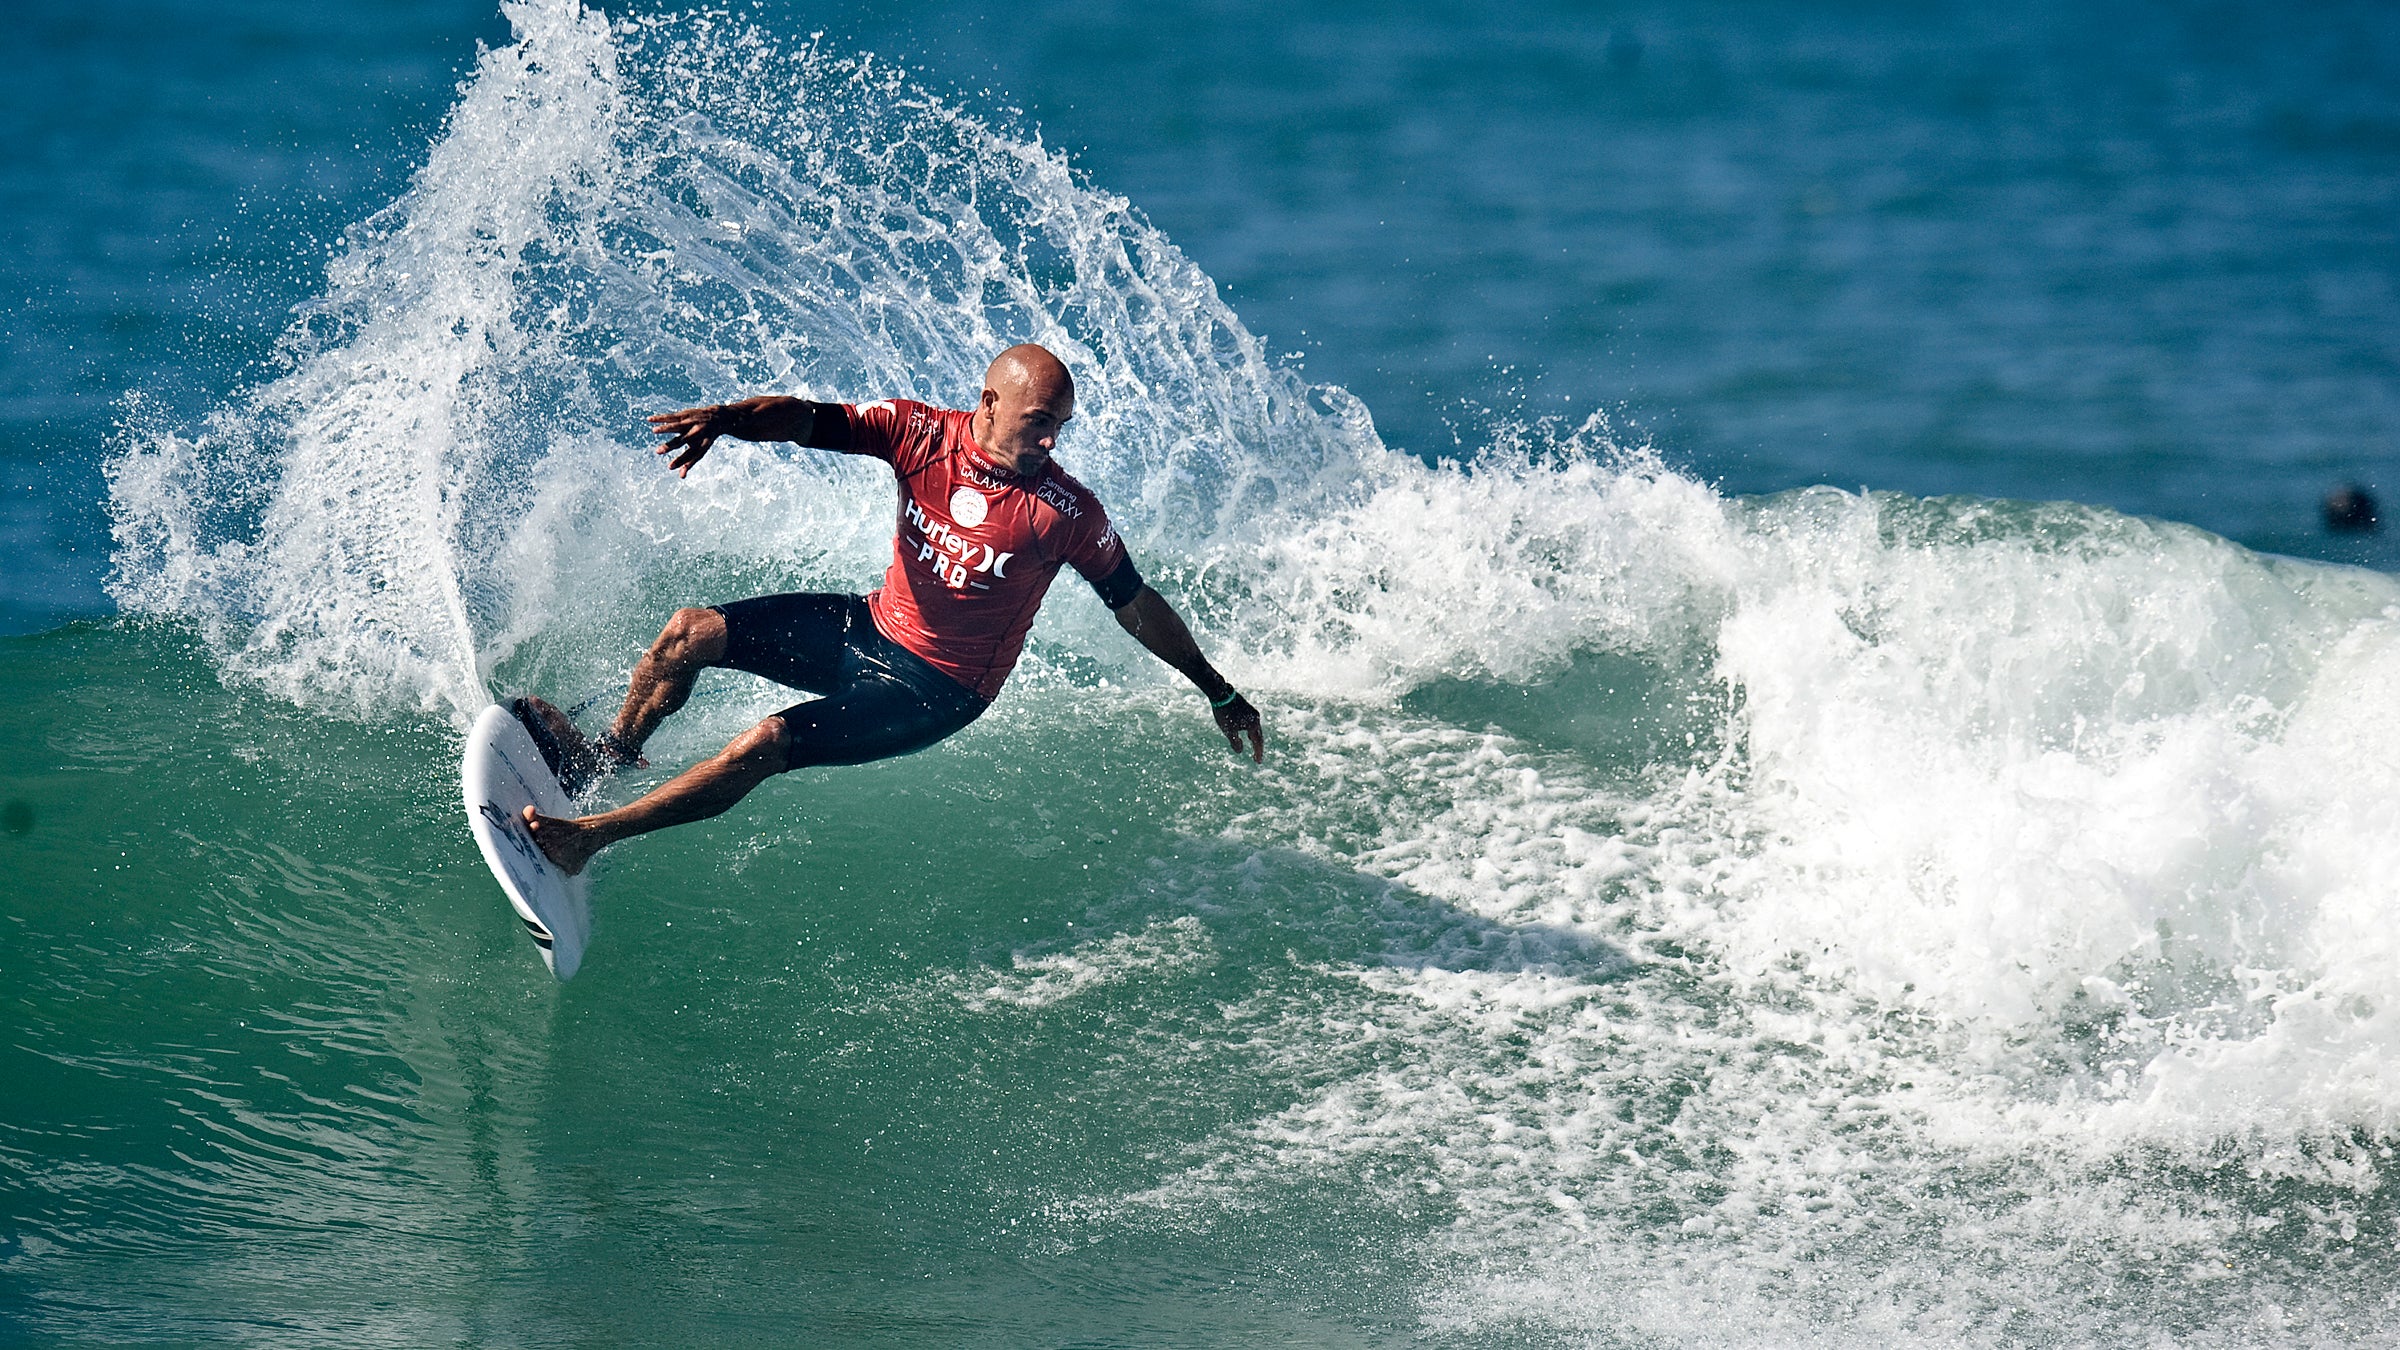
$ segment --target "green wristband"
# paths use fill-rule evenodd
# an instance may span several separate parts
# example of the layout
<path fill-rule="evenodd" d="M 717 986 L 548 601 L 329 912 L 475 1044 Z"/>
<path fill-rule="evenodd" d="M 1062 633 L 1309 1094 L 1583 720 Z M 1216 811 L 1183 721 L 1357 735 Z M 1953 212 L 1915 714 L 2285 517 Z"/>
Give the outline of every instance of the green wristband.
<path fill-rule="evenodd" d="M 1221 700 L 1211 701 L 1212 710 L 1222 710 L 1241 697 L 1237 690 L 1232 690 Z"/>

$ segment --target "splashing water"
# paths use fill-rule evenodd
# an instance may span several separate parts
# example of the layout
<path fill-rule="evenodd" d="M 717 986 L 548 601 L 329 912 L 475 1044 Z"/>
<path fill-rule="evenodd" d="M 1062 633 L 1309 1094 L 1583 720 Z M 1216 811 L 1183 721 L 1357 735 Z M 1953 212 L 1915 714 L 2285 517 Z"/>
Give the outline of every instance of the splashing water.
<path fill-rule="evenodd" d="M 131 610 L 202 618 L 236 670 L 310 706 L 361 718 L 406 705 L 471 712 L 485 676 L 566 615 L 630 621 L 689 572 L 778 570 L 788 582 L 864 579 L 880 550 L 879 485 L 867 469 L 728 446 L 700 481 L 670 484 L 641 449 L 642 413 L 756 387 L 862 399 L 861 389 L 949 404 L 971 397 L 991 351 L 1016 340 L 1048 342 L 1079 371 L 1078 467 L 1158 544 L 1173 522 L 1204 538 L 1256 520 L 1263 501 L 1309 488 L 1306 464 L 1347 486 L 1375 447 L 1355 406 L 1270 368 L 1205 278 L 1121 201 L 1079 186 L 1059 156 L 1003 137 L 912 89 L 889 67 L 805 51 L 793 57 L 707 18 L 609 27 L 599 16 L 527 3 L 509 7 L 522 42 L 486 56 L 411 192 L 356 231 L 321 300 L 286 336 L 288 374 L 220 414 L 200 438 L 144 430 L 115 470 L 119 603 Z M 628 99 L 617 72 L 628 61 L 674 98 Z"/>
<path fill-rule="evenodd" d="M 1296 955 L 1339 993 L 1235 1010 L 1302 1092 L 1297 1103 L 1192 1143 L 1154 1187 L 1060 1203 L 1061 1231 L 1270 1209 L 1302 1179 L 1342 1183 L 1392 1214 L 1439 1209 L 1420 1240 L 1442 1274 L 1419 1309 L 1429 1334 L 1471 1339 L 1537 1329 L 1614 1344 L 2370 1340 L 2400 1253 L 2391 1141 L 2400 1130 L 2400 949 L 2389 924 L 2400 842 L 2400 589 L 2381 576 L 2258 557 L 2196 531 L 2080 507 L 1812 492 L 1730 501 L 1590 425 L 1525 429 L 1464 465 L 1428 465 L 1382 446 L 1357 401 L 1277 367 L 1173 244 L 1035 140 L 924 94 L 884 63 L 776 42 L 720 16 L 610 20 L 547 0 L 514 0 L 515 45 L 485 54 L 409 193 L 361 227 L 285 340 L 283 372 L 191 432 L 133 422 L 111 476 L 121 606 L 198 627 L 230 678 L 355 721 L 472 713 L 488 687 L 607 688 L 672 605 L 774 590 L 870 586 L 888 547 L 889 487 L 880 465 L 725 443 L 688 482 L 664 473 L 643 443 L 642 413 L 755 390 L 961 403 L 1001 345 L 1046 342 L 1078 373 L 1080 415 L 1061 452 L 1238 681 L 1266 693 L 1279 764 L 1184 822 L 1227 853 L 1228 883 L 1177 873 L 1121 903 L 1121 933 L 924 984 L 962 1016 L 1007 1016 L 1221 960 L 1211 924 L 1326 926 L 1335 907 L 1373 928 L 1372 959 Z M 1059 592 L 1000 719 L 1141 713 L 1164 685 L 1098 611 Z M 696 749 L 758 709 L 696 709 L 666 748 Z"/>

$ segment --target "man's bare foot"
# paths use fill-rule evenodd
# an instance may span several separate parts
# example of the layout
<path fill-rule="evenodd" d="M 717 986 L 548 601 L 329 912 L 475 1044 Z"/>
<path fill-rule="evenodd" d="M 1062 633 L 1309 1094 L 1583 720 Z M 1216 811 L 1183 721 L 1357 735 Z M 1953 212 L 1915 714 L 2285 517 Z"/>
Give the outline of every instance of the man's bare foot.
<path fill-rule="evenodd" d="M 579 875 L 607 841 L 581 820 L 542 815 L 529 805 L 522 810 L 526 828 L 544 855 L 567 876 Z"/>
<path fill-rule="evenodd" d="M 629 767 L 645 766 L 647 761 L 606 734 L 588 739 L 567 714 L 538 696 L 526 695 L 515 700 L 513 709 L 570 796 L 579 796 L 596 781 Z"/>
<path fill-rule="evenodd" d="M 567 714 L 539 696 L 527 695 L 523 701 L 549 730 L 567 762 L 579 764 L 591 762 L 596 756 L 586 737 Z"/>

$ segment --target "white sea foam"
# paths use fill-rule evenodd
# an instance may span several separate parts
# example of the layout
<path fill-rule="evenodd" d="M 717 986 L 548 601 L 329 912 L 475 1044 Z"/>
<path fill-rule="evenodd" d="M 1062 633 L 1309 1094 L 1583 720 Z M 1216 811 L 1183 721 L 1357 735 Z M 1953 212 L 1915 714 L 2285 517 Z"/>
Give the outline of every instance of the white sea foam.
<path fill-rule="evenodd" d="M 615 146 L 601 133 L 614 117 L 615 53 L 600 19 L 565 8 L 517 2 L 508 9 L 523 41 L 487 54 L 408 195 L 359 229 L 329 271 L 327 297 L 304 314 L 286 340 L 289 374 L 220 412 L 197 437 L 142 427 L 110 474 L 119 549 L 114 594 L 127 610 L 197 618 L 227 653 L 229 668 L 301 701 L 363 715 L 394 706 L 478 706 L 474 590 L 483 562 L 476 537 L 508 513 L 511 445 L 547 414 L 512 374 L 548 363 L 543 331 L 521 321 L 521 273 L 531 252 L 557 248 L 613 194 Z"/>
<path fill-rule="evenodd" d="M 2006 1341 L 2087 1335 L 2152 1280 L 2179 1292 L 2136 1324 L 2210 1344 L 2305 1339 L 2379 1314 L 2381 1296 L 2345 1287 L 2393 1266 L 2394 1000 L 2387 866 L 2400 835 L 2387 709 L 2398 590 L 2385 578 L 2261 559 L 2194 532 L 2072 508 L 2001 508 L 1810 492 L 1686 524 L 1716 565 L 1688 580 L 1725 694 L 1721 747 L 1655 769 L 1635 791 L 1503 733 L 1411 724 L 1382 712 L 1286 721 L 1297 765 L 1283 797 L 1234 823 L 1245 837 L 1327 853 L 1521 935 L 1622 945 L 1626 962 L 1425 955 L 1399 934 L 1352 1017 L 1417 1050 L 1221 1139 L 1143 1204 L 1204 1207 L 1297 1172 L 1354 1173 L 1362 1155 L 1450 1198 L 1462 1280 L 1440 1299 L 1439 1326 L 1529 1323 L 1695 1343 Z M 1294 1059 L 1313 1054 L 1311 1009 L 1292 1027 Z M 1358 801 L 1381 802 L 1370 832 L 1351 816 Z"/>
<path fill-rule="evenodd" d="M 1045 1008 L 1076 996 L 1142 976 L 1187 971 L 1214 963 L 1215 953 L 1205 927 L 1194 917 L 1184 917 L 1151 924 L 1136 932 L 1113 934 L 1079 943 L 1063 951 L 1011 953 L 1009 968 L 947 973 L 936 984 L 970 1011 L 988 1013 L 1001 1010 Z"/>
<path fill-rule="evenodd" d="M 521 43 L 486 55 L 408 196 L 362 229 L 290 339 L 290 369 L 193 432 L 134 425 L 112 478 L 122 604 L 199 624 L 233 676 L 351 717 L 472 709 L 490 678 L 558 690 L 607 685 L 673 604 L 800 585 L 867 585 L 885 552 L 891 492 L 879 466 L 728 444 L 683 482 L 649 455 L 639 413 L 757 387 L 962 400 L 998 344 L 1041 339 L 1079 371 L 1082 413 L 1061 457 L 1107 498 L 1141 559 L 1272 714 L 1277 762 L 1224 832 L 1258 854 L 1243 883 L 1304 914 L 1322 881 L 1289 858 L 1384 885 L 1375 957 L 1312 965 L 1347 1030 L 1391 1049 L 1348 1071 L 1314 996 L 1251 1011 L 1307 1090 L 1293 1106 L 1208 1137 L 1157 1187 L 1084 1212 L 1170 1214 L 1263 1206 L 1305 1174 L 1446 1211 L 1428 1327 L 1696 1343 L 2337 1339 L 2400 1242 L 2387 1187 L 2400 1093 L 2400 954 L 2390 921 L 2400 839 L 2400 591 L 2385 577 L 2259 558 L 2194 531 L 2082 509 L 1812 492 L 1733 502 L 1590 426 L 1531 430 L 1461 468 L 1388 452 L 1354 400 L 1274 367 L 1199 272 L 1122 200 L 1079 181 L 1061 156 L 921 95 L 879 63 L 773 46 L 719 17 L 619 24 L 528 0 L 509 7 Z M 943 984 L 965 1013 L 999 1016 L 1213 961 L 1239 902 L 1202 908 Z M 1092 605 L 1053 604 L 1012 701 L 1159 678 Z M 695 711 L 677 736 L 718 735 L 748 710 Z"/>

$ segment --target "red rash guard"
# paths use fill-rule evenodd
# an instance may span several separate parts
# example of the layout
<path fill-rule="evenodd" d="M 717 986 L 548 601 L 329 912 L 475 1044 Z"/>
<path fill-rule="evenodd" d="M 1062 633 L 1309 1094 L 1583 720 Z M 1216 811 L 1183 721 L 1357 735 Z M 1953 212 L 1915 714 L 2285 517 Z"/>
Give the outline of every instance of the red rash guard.
<path fill-rule="evenodd" d="M 867 598 L 877 629 L 987 701 L 995 698 L 1015 664 L 1046 591 L 1062 564 L 1070 564 L 1096 587 L 1119 569 L 1128 556 L 1097 497 L 1052 462 L 1033 478 L 1018 478 L 989 461 L 970 433 L 971 414 L 903 400 L 883 400 L 847 407 L 851 433 L 848 451 L 891 463 L 900 483 L 900 509 L 893 559 L 881 587 Z"/>

